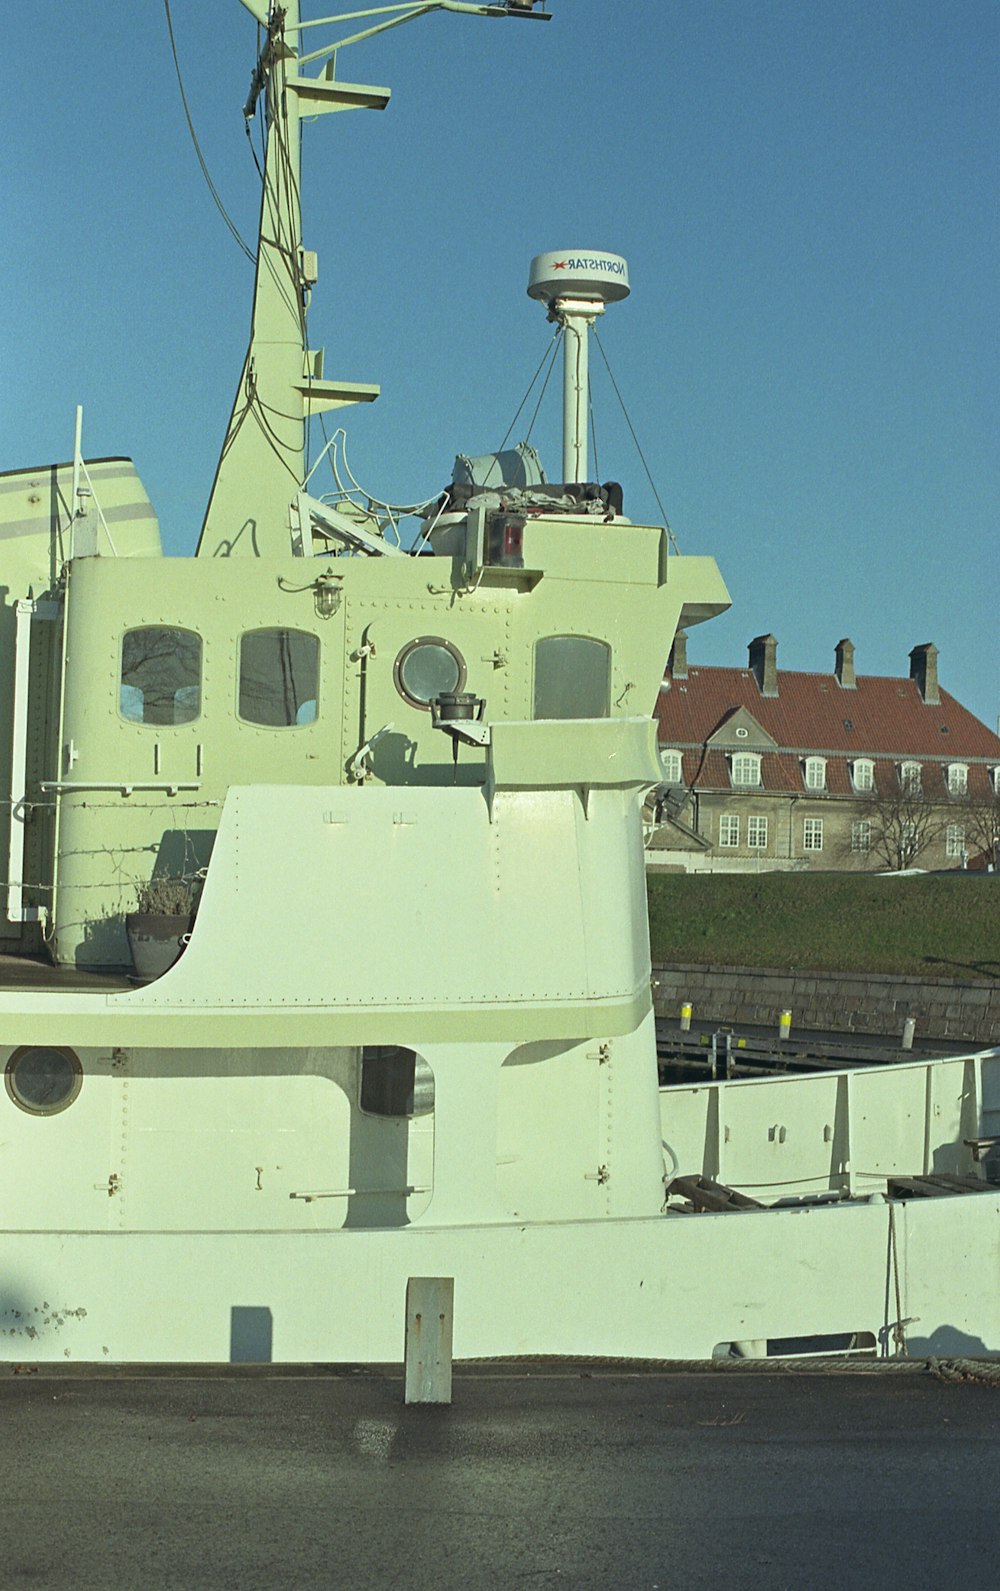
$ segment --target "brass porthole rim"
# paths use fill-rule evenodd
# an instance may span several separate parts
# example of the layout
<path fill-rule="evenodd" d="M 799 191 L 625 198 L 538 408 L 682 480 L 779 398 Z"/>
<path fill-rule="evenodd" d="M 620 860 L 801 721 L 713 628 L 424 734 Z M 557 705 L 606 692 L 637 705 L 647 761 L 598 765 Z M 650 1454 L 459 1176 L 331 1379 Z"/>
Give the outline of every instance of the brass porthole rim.
<path fill-rule="evenodd" d="M 75 1102 L 81 1092 L 83 1080 L 83 1066 L 73 1049 L 62 1045 L 33 1045 L 21 1045 L 13 1051 L 6 1064 L 4 1072 L 5 1086 L 9 1097 L 14 1105 L 26 1114 L 43 1117 L 59 1114 Z M 40 1049 L 56 1051 L 67 1059 L 74 1074 L 72 1086 L 63 1099 L 51 1106 L 32 1104 L 18 1093 L 14 1077 L 17 1066 L 24 1056 Z"/>
<path fill-rule="evenodd" d="M 441 648 L 451 656 L 455 662 L 458 670 L 458 678 L 453 688 L 457 693 L 463 690 L 467 679 L 467 666 L 463 656 L 454 643 L 439 635 L 423 635 L 414 638 L 405 644 L 397 654 L 393 667 L 393 679 L 397 692 L 407 704 L 415 709 L 429 713 L 431 709 L 431 700 L 424 702 L 416 698 L 406 689 L 402 677 L 402 670 L 408 656 L 417 649 L 423 646 L 433 645 Z"/>

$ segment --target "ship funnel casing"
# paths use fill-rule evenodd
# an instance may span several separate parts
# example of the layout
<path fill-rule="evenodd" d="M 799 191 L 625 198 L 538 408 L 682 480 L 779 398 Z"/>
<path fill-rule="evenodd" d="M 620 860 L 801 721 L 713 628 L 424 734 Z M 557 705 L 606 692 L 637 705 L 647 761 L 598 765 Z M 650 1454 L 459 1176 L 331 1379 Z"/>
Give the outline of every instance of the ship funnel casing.
<path fill-rule="evenodd" d="M 605 251 L 583 250 L 567 250 L 543 253 L 534 257 L 529 270 L 528 295 L 551 307 L 558 299 L 568 298 L 607 304 L 620 301 L 629 296 L 630 290 L 627 262 L 622 256 Z"/>

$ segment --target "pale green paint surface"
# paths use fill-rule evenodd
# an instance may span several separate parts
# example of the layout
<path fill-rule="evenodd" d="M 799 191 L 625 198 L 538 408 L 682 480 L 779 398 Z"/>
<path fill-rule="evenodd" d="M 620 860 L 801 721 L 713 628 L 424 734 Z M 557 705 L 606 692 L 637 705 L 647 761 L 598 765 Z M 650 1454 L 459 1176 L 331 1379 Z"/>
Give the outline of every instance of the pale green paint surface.
<path fill-rule="evenodd" d="M 450 740 L 398 692 L 394 661 L 410 640 L 423 635 L 445 635 L 467 662 L 466 688 L 485 698 L 487 720 L 498 725 L 497 765 L 505 787 L 600 783 L 628 762 L 637 730 L 621 727 L 620 715 L 651 714 L 670 637 L 687 600 L 724 606 L 726 594 L 712 560 L 672 558 L 668 583 L 657 584 L 655 558 L 649 556 L 647 581 L 628 586 L 604 579 L 616 566 L 591 555 L 590 535 L 609 531 L 585 521 L 572 526 L 587 579 L 544 574 L 529 592 L 483 583 L 470 592 L 456 586 L 452 558 L 225 559 L 77 559 L 68 573 L 61 728 L 51 738 L 44 777 L 60 784 L 55 948 L 59 959 L 105 966 L 124 963 L 121 916 L 131 908 L 136 886 L 156 869 L 171 872 L 206 862 L 227 790 L 234 783 L 344 784 L 356 751 L 388 724 L 370 759 L 373 780 L 392 786 L 450 788 L 455 778 Z M 129 629 L 148 625 L 182 626 L 203 637 L 202 708 L 196 721 L 172 727 L 128 723 L 118 710 L 122 638 Z M 241 722 L 238 715 L 238 645 L 242 633 L 277 625 L 317 635 L 321 651 L 318 717 L 309 725 L 278 729 Z M 611 720 L 590 734 L 576 722 L 535 725 L 513 769 L 507 769 L 514 740 L 502 726 L 533 714 L 535 641 L 551 634 L 581 634 L 605 640 L 611 648 Z M 337 614 L 318 617 L 312 580 L 329 567 L 344 593 Z M 484 751 L 463 744 L 456 774 L 460 785 L 483 785 L 487 777 Z M 623 554 L 656 546 L 658 531 L 621 523 L 615 533 Z M 648 717 L 642 766 L 627 775 L 634 787 L 659 778 Z M 566 527 L 541 520 L 532 524 L 536 555 L 544 561 L 549 533 L 559 541 Z M 171 781 L 198 787 L 169 793 L 131 787 Z M 612 747 L 617 723 L 624 738 L 620 753 Z"/>

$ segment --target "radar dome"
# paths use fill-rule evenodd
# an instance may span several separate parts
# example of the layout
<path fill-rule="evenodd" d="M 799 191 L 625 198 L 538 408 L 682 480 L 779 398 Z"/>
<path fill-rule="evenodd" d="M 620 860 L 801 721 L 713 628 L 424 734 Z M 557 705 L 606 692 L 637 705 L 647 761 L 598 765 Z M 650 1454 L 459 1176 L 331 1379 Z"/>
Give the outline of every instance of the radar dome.
<path fill-rule="evenodd" d="M 532 259 L 527 291 L 530 296 L 548 305 L 560 298 L 575 298 L 607 304 L 625 299 L 630 293 L 627 262 L 619 255 L 603 251 L 585 250 L 569 250 L 543 253 Z"/>

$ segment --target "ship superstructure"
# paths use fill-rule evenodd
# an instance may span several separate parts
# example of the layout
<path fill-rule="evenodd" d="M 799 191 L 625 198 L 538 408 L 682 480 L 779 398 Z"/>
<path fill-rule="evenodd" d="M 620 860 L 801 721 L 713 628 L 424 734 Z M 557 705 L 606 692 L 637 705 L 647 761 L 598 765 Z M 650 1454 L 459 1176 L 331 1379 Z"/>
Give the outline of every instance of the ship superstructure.
<path fill-rule="evenodd" d="M 334 109 L 384 107 L 389 91 L 339 81 L 336 50 L 316 47 L 297 6 L 244 2 L 264 28 L 247 110 L 265 106 L 268 136 L 251 337 L 195 557 L 161 558 L 153 513 L 128 460 L 84 461 L 79 437 L 72 464 L 7 476 L 5 651 L 11 781 L 6 968 L 0 979 L 5 1106 L 2 1326 L 11 1355 L 44 1357 L 215 1360 L 237 1353 L 241 1322 L 267 1320 L 267 1358 L 364 1360 L 398 1357 L 408 1277 L 454 1277 L 458 1354 L 569 1352 L 704 1356 L 720 1344 L 846 1333 L 889 1342 L 905 1311 L 886 1290 L 886 1255 L 928 1337 L 945 1325 L 1000 1347 L 997 1288 L 983 1288 L 1000 1200 L 978 1159 L 1000 1105 L 996 1055 L 822 1093 L 801 1081 L 772 1083 L 754 1110 L 718 1085 L 661 1116 L 650 993 L 640 806 L 661 777 L 652 711 L 672 635 L 729 606 L 713 560 L 676 554 L 665 527 L 631 522 L 618 484 L 586 480 L 586 326 L 629 289 L 622 258 L 590 247 L 536 256 L 528 283 L 565 339 L 563 482 L 546 481 L 529 447 L 462 461 L 405 546 L 389 507 L 347 491 L 318 496 L 304 459 L 311 416 L 375 396 L 377 388 L 331 380 L 304 341 L 303 307 L 317 278 L 299 220 L 299 118 Z M 159 889 L 191 893 L 165 974 L 133 973 L 126 927 Z M 856 1167 L 857 1106 L 883 1084 L 887 1120 L 922 1088 L 929 1100 L 917 1168 L 912 1130 L 886 1133 L 877 1166 Z M 738 1119 L 741 1178 L 763 1208 L 690 1217 L 671 1183 L 684 1175 L 718 1186 Z M 890 1175 L 945 1173 L 976 1196 L 885 1204 Z M 795 1208 L 768 1208 L 781 1200 L 786 1141 L 795 1145 Z M 364 32 L 434 7 L 379 7 Z M 539 15 L 531 7 L 446 4 L 457 13 Z"/>

